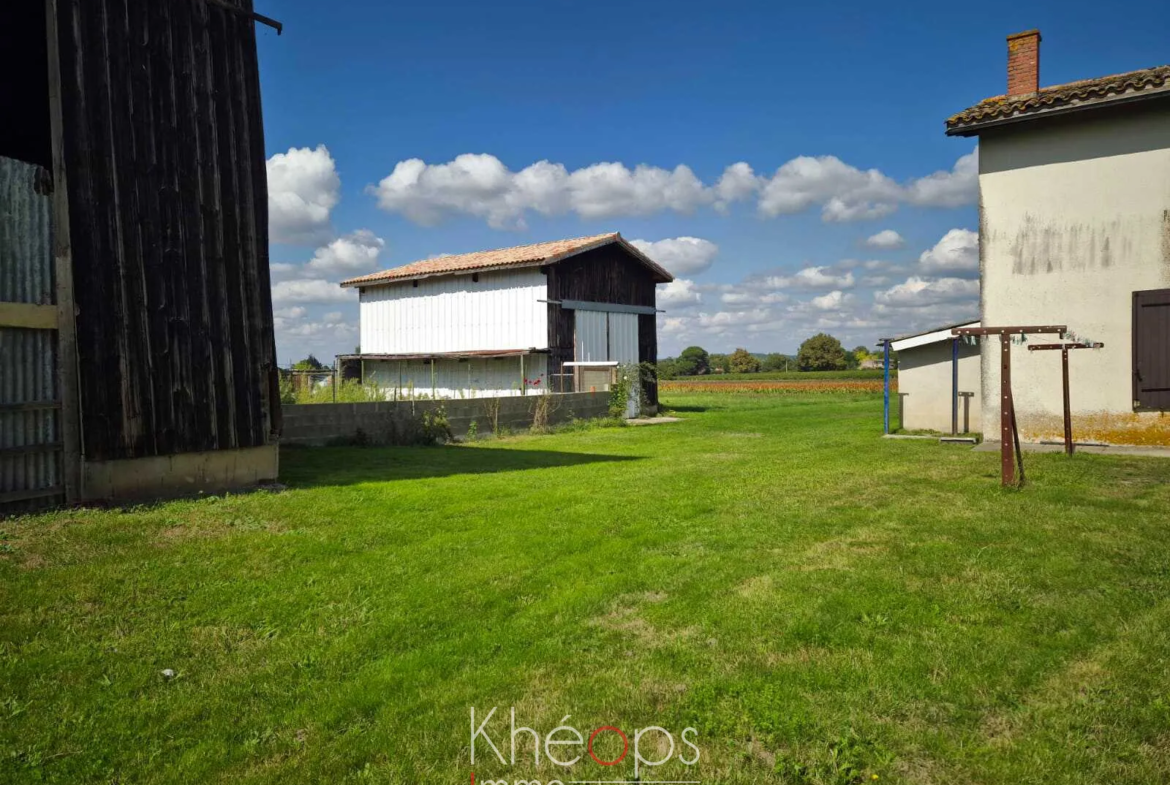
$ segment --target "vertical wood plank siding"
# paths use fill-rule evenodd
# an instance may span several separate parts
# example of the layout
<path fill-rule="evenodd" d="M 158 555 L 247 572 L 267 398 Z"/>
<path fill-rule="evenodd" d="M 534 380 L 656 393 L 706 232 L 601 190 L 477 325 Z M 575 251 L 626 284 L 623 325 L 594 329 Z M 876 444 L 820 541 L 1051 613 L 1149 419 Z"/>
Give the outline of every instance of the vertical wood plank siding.
<path fill-rule="evenodd" d="M 579 255 L 547 267 L 549 301 L 574 300 L 648 306 L 655 306 L 655 283 L 650 271 L 618 245 L 612 244 Z M 563 363 L 574 361 L 574 312 L 549 303 L 549 374 L 560 374 Z M 639 315 L 639 362 L 655 362 L 657 358 L 656 318 L 652 315 Z M 649 384 L 645 390 L 650 403 L 657 406 L 657 385 Z"/>
<path fill-rule="evenodd" d="M 66 158 L 75 285 L 84 454 L 91 461 L 257 446 L 267 443 L 279 420 L 269 273 L 266 175 L 255 34 L 250 18 L 199 0 L 59 0 Z M 233 0 L 250 11 L 252 0 Z"/>

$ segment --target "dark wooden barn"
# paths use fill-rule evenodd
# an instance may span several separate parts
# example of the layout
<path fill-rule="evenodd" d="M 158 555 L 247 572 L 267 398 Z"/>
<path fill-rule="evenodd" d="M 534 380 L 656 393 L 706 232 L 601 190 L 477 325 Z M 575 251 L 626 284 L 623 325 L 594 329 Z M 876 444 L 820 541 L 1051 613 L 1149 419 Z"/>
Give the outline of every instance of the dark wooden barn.
<path fill-rule="evenodd" d="M 275 477 L 280 416 L 269 278 L 266 173 L 255 28 L 252 0 L 6 0 L 0 7 L 0 118 L 0 283 L 0 336 L 0 511 L 47 502 L 153 496 L 244 485 Z"/>

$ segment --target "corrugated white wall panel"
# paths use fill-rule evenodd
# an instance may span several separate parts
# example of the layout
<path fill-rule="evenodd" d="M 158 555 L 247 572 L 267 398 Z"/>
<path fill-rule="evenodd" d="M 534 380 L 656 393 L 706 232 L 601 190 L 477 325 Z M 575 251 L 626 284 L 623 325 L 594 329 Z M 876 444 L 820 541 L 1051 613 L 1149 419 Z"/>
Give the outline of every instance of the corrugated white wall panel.
<path fill-rule="evenodd" d="M 607 313 L 603 312 L 578 310 L 575 314 L 575 361 L 608 361 Z"/>
<path fill-rule="evenodd" d="M 576 310 L 575 315 L 575 361 L 615 361 L 621 363 L 635 363 L 639 361 L 638 314 L 584 310 Z"/>
<path fill-rule="evenodd" d="M 452 399 L 521 395 L 522 380 L 519 357 L 460 360 L 437 360 L 432 378 L 431 363 L 420 361 L 365 361 L 366 378 L 381 388 L 389 400 L 416 397 Z M 530 382 L 525 391 L 527 395 L 540 394 L 548 389 L 546 355 L 529 355 L 524 357 L 524 375 Z M 538 384 L 530 383 L 539 380 Z"/>
<path fill-rule="evenodd" d="M 638 324 L 638 314 L 612 312 L 608 314 L 609 338 L 609 360 L 621 363 L 638 363 L 639 359 Z"/>
<path fill-rule="evenodd" d="M 480 274 L 478 282 L 473 282 L 470 275 L 421 279 L 416 288 L 409 282 L 367 288 L 360 298 L 360 334 L 361 352 L 369 354 L 398 354 L 541 348 L 548 348 L 548 314 L 546 278 L 537 268 Z"/>

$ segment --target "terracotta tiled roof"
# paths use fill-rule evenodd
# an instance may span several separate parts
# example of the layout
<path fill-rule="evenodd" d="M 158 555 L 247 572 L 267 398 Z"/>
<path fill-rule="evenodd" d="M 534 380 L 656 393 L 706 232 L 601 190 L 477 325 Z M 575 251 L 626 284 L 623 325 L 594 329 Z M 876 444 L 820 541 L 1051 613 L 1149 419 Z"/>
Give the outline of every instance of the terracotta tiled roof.
<path fill-rule="evenodd" d="M 1170 65 L 1043 88 L 1036 92 L 1017 96 L 997 96 L 986 99 L 946 120 L 947 133 L 951 135 L 969 134 L 986 124 L 1029 115 L 1041 115 L 1057 109 L 1085 105 L 1106 104 L 1138 92 L 1164 92 L 1170 97 Z"/>
<path fill-rule="evenodd" d="M 612 243 L 619 243 L 638 260 L 652 269 L 663 283 L 674 279 L 667 271 L 644 255 L 624 240 L 618 232 L 598 235 L 429 259 L 343 281 L 342 286 L 361 286 L 452 274 L 552 264 L 576 254 Z"/>

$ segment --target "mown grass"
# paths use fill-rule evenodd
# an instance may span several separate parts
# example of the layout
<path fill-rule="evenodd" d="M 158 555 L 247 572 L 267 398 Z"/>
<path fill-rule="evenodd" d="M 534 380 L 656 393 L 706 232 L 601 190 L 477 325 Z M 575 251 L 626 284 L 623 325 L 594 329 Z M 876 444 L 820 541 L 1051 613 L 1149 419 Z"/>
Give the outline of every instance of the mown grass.
<path fill-rule="evenodd" d="M 856 369 L 852 370 L 830 371 L 776 371 L 753 373 L 728 373 L 697 376 L 677 376 L 674 381 L 701 381 L 705 382 L 770 380 L 815 382 L 829 380 L 882 380 L 885 371 L 879 369 Z M 891 376 L 896 378 L 896 369 L 891 369 Z"/>
<path fill-rule="evenodd" d="M 1170 781 L 1170 466 L 1160 460 L 1028 454 L 1030 485 L 1020 492 L 999 489 L 997 456 L 929 442 L 881 440 L 878 396 L 689 396 L 667 399 L 685 423 L 517 438 L 452 447 L 287 449 L 281 458 L 288 491 L 174 503 L 126 511 L 76 511 L 0 523 L 0 782 L 468 783 L 469 707 L 500 707 L 491 736 L 506 745 L 508 707 L 516 706 L 518 724 L 551 731 L 567 713 L 576 728 L 697 727 L 700 763 L 641 770 L 643 778 L 711 783 L 795 782 L 1032 783 L 1148 783 Z M 630 758 L 613 768 L 486 765 L 479 745 L 477 779 L 630 779 Z"/>

